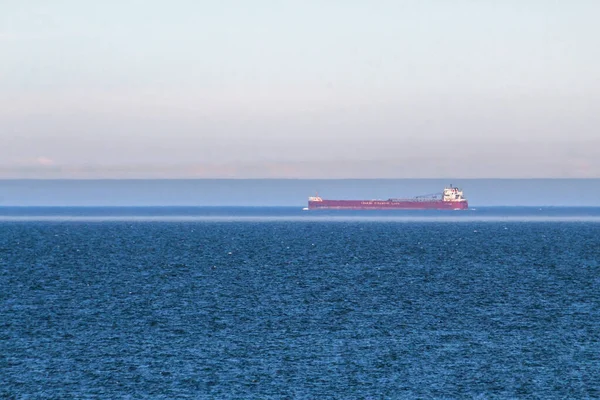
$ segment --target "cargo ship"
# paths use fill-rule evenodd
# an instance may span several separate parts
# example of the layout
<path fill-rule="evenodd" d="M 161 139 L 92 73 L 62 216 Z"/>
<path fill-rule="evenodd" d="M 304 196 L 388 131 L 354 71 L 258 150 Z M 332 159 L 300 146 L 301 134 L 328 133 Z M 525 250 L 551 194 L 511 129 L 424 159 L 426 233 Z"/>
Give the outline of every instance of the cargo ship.
<path fill-rule="evenodd" d="M 308 206 L 305 210 L 331 209 L 342 210 L 464 210 L 468 209 L 468 202 L 461 189 L 451 186 L 444 188 L 443 192 L 409 198 L 392 198 L 385 200 L 329 200 L 316 196 L 308 198 Z"/>

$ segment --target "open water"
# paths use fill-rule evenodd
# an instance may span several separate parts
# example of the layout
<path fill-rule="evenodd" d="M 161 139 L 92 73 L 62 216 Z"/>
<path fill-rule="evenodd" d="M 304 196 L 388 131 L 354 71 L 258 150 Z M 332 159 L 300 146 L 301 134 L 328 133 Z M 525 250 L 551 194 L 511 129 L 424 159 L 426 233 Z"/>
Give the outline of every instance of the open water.
<path fill-rule="evenodd" d="M 3 210 L 0 220 L 0 398 L 31 399 L 107 398 L 292 399 L 495 398 L 600 398 L 600 209 L 486 209 L 453 213 L 303 213 L 294 209 L 114 209 L 50 209 L 17 208 Z"/>

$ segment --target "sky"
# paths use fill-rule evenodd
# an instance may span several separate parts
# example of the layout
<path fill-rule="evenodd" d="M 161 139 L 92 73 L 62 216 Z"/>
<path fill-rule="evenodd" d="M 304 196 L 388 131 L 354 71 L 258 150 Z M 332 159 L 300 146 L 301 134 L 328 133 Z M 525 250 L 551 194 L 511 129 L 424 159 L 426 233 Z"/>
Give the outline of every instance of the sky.
<path fill-rule="evenodd" d="M 101 2 L 73 0 L 1 0 L 0 9 L 0 178 L 585 178 L 600 178 L 600 45 L 600 2 L 593 0 L 552 1 L 548 0 L 492 0 L 296 1 L 108 0 Z"/>

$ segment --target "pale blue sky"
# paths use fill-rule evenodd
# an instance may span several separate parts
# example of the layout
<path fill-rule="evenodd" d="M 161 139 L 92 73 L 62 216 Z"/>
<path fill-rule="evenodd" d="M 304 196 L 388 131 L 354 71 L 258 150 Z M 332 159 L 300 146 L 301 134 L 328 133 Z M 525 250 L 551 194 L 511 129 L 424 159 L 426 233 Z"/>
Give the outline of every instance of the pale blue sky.
<path fill-rule="evenodd" d="M 3 0 L 0 4 L 0 177 L 306 177 L 310 178 L 477 177 L 600 177 L 600 164 L 596 149 L 600 148 L 600 25 L 600 1 L 473 1 L 182 1 L 125 0 L 97 2 L 77 0 Z"/>

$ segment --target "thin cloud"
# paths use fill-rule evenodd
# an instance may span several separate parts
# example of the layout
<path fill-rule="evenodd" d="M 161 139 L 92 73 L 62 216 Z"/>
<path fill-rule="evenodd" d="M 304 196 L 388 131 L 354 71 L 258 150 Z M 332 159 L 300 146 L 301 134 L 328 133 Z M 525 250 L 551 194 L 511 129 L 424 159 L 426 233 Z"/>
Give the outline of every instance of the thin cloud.
<path fill-rule="evenodd" d="M 36 164 L 43 166 L 53 166 L 56 164 L 54 160 L 50 158 L 42 156 L 37 158 L 36 159 Z"/>
<path fill-rule="evenodd" d="M 575 159 L 568 165 L 557 165 L 553 160 L 520 158 L 512 160 L 517 165 L 511 174 L 506 171 L 500 172 L 496 165 L 485 163 L 485 155 L 464 160 L 459 166 L 449 169 L 445 162 L 438 162 L 433 158 L 427 161 L 412 159 L 382 160 L 349 160 L 298 162 L 263 162 L 239 164 L 235 163 L 227 163 L 213 164 L 209 163 L 169 165 L 144 164 L 134 165 L 65 165 L 47 157 L 38 157 L 34 163 L 6 166 L 0 166 L 0 178 L 105 179 L 162 179 L 175 178 L 179 179 L 202 178 L 216 179 L 231 178 L 249 179 L 256 178 L 277 178 L 300 179 L 329 178 L 339 179 L 354 178 L 367 179 L 436 178 L 452 176 L 458 176 L 462 178 L 533 178 L 553 177 L 560 178 L 600 178 L 600 164 L 590 159 Z M 516 173 L 516 169 L 529 173 Z"/>
<path fill-rule="evenodd" d="M 11 33 L 5 32 L 0 32 L 0 41 L 9 41 L 14 39 L 15 37 L 15 35 Z"/>

